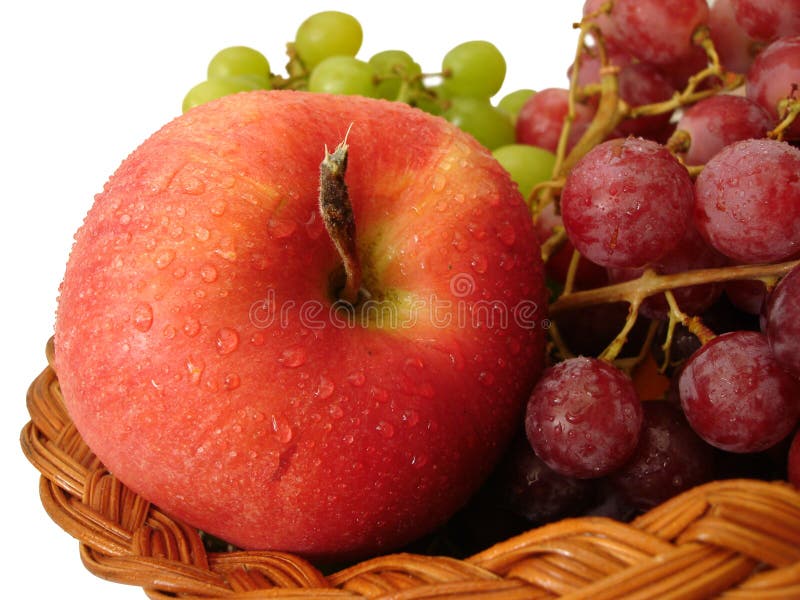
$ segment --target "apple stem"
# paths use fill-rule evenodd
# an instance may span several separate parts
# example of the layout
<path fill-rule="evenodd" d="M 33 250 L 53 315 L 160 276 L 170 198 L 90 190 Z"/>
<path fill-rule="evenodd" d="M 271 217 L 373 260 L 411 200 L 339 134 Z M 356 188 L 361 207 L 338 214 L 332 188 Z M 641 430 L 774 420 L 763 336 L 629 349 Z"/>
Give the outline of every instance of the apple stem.
<path fill-rule="evenodd" d="M 345 179 L 348 154 L 347 134 L 344 139 L 331 154 L 325 146 L 325 156 L 320 165 L 320 177 L 319 206 L 322 220 L 331 239 L 342 260 L 346 278 L 343 288 L 338 291 L 339 299 L 353 305 L 357 302 L 360 291 L 362 272 L 357 252 L 355 222 L 353 211 Z"/>

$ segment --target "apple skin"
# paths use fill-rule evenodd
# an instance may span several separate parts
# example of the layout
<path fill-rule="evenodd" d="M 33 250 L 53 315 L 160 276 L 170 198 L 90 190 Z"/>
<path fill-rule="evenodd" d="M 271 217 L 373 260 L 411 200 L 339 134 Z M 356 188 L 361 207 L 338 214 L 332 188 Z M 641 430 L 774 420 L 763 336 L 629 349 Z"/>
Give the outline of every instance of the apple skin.
<path fill-rule="evenodd" d="M 76 235 L 60 291 L 55 334 L 55 362 L 66 405 L 79 432 L 106 467 L 124 483 L 168 513 L 241 548 L 286 550 L 314 559 L 353 558 L 397 548 L 432 530 L 451 516 L 483 482 L 520 423 L 524 404 L 542 369 L 545 302 L 542 267 L 533 226 L 517 188 L 484 147 L 442 119 L 394 102 L 300 92 L 244 92 L 195 108 L 158 130 L 125 160 L 103 188 Z M 327 317 L 334 298 L 330 281 L 341 262 L 318 214 L 319 166 L 325 151 L 341 142 L 349 128 L 349 164 L 346 177 L 355 216 L 365 288 L 407 319 L 393 325 L 389 317 L 349 327 Z M 496 301 L 510 311 L 508 321 L 473 323 L 481 304 Z"/>

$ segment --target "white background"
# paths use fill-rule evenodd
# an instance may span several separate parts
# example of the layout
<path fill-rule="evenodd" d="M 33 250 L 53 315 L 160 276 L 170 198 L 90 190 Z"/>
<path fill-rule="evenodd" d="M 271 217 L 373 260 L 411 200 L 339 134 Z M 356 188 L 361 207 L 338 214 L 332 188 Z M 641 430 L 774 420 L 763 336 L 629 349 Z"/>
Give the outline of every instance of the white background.
<path fill-rule="evenodd" d="M 96 194 L 123 158 L 151 133 L 179 113 L 185 91 L 204 78 L 206 63 L 216 51 L 230 45 L 246 44 L 265 52 L 275 72 L 285 65 L 284 48 L 304 18 L 320 10 L 339 9 L 357 16 L 364 29 L 363 59 L 382 49 L 399 48 L 410 52 L 427 72 L 438 70 L 443 53 L 456 44 L 471 39 L 487 39 L 498 45 L 508 61 L 508 77 L 500 95 L 518 88 L 566 87 L 576 36 L 571 24 L 580 18 L 582 0 L 505 0 L 444 2 L 407 0 L 401 2 L 311 1 L 278 2 L 230 0 L 96 2 L 28 0 L 4 3 L 0 11 L 0 256 L 0 319 L 0 371 L 3 388 L 2 445 L 5 490 L 0 491 L 4 521 L 1 549 L 6 588 L 17 582 L 30 598 L 144 598 L 141 589 L 105 582 L 88 573 L 80 562 L 77 542 L 50 520 L 38 499 L 38 474 L 20 452 L 19 433 L 28 418 L 24 403 L 27 386 L 45 364 L 44 345 L 52 332 L 57 292 L 74 234 Z"/>

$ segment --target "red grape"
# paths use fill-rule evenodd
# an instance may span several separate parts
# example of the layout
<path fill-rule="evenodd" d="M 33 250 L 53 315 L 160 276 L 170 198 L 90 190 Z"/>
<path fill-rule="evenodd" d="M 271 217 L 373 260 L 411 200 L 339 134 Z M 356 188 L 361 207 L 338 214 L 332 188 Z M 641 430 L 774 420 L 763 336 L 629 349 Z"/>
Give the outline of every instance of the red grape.
<path fill-rule="evenodd" d="M 582 50 L 578 64 L 577 83 L 578 87 L 584 87 L 591 84 L 595 84 L 599 83 L 601 79 L 600 72 L 601 64 L 596 47 L 592 46 L 581 49 Z M 614 66 L 621 69 L 632 63 L 635 59 L 626 51 L 607 44 L 606 47 L 607 61 L 609 66 Z M 574 62 L 569 68 L 567 72 L 568 77 L 572 77 L 574 66 Z"/>
<path fill-rule="evenodd" d="M 578 162 L 568 177 L 561 198 L 561 208 L 564 225 L 570 239 L 577 249 L 591 261 L 606 267 L 638 267 L 660 259 L 681 240 L 689 224 L 693 199 L 693 184 L 687 171 L 663 145 L 640 138 L 610 140 L 597 145 Z"/>
<path fill-rule="evenodd" d="M 734 306 L 746 313 L 754 315 L 760 315 L 767 297 L 767 292 L 764 283 L 758 280 L 739 280 L 727 282 L 724 286 L 726 295 Z"/>
<path fill-rule="evenodd" d="M 516 139 L 518 143 L 533 145 L 554 152 L 556 151 L 564 123 L 564 120 L 568 113 L 568 90 L 559 88 L 547 88 L 536 93 L 527 100 L 518 113 L 516 124 Z M 583 134 L 594 116 L 594 109 L 588 105 L 576 103 L 575 108 L 576 112 L 575 119 L 572 123 L 567 145 L 567 150 L 571 149 Z"/>
<path fill-rule="evenodd" d="M 648 509 L 689 488 L 712 479 L 714 451 L 691 428 L 679 407 L 664 401 L 649 401 L 643 403 L 643 424 L 639 442 L 631 458 L 622 468 L 611 475 L 611 481 L 631 502 L 641 509 Z"/>
<path fill-rule="evenodd" d="M 736 20 L 745 32 L 751 37 L 757 40 L 767 42 L 780 37 L 800 34 L 800 0 L 730 0 Z"/>
<path fill-rule="evenodd" d="M 556 472 L 572 477 L 589 478 L 602 476 L 620 467 L 632 453 L 638 441 L 642 419 L 642 407 L 631 380 L 617 368 L 599 359 L 588 357 L 578 357 L 565 360 L 547 369 L 537 384 L 528 403 L 525 422 L 526 435 L 535 453 Z"/>
<path fill-rule="evenodd" d="M 647 63 L 637 62 L 625 51 L 612 48 L 608 52 L 608 63 L 619 68 L 618 75 L 619 97 L 630 106 L 634 107 L 664 101 L 672 97 L 676 90 L 669 80 L 655 67 Z M 670 114 L 666 112 L 661 114 L 644 116 L 625 120 L 617 129 L 618 136 L 637 135 L 654 139 L 662 136 L 670 121 Z M 587 85 L 600 83 L 600 60 L 591 48 L 582 52 L 577 77 L 577 86 L 582 87 Z M 573 64 L 568 71 L 568 75 L 572 74 Z"/>
<path fill-rule="evenodd" d="M 708 162 L 696 181 L 694 220 L 698 230 L 714 248 L 737 262 L 754 263 L 781 260 L 796 254 L 800 248 L 800 150 L 786 143 L 774 140 L 761 139 L 736 142 L 727 146 Z"/>
<path fill-rule="evenodd" d="M 757 43 L 742 28 L 736 20 L 731 0 L 715 0 L 710 9 L 709 25 L 711 37 L 720 59 L 721 64 L 727 69 L 739 73 L 746 73 L 749 69 L 757 52 Z"/>
<path fill-rule="evenodd" d="M 707 343 L 687 361 L 680 374 L 679 390 L 682 407 L 691 426 L 709 444 L 727 451 L 745 453 L 759 452 L 775 445 L 790 433 L 800 417 L 800 383 L 784 371 L 771 352 L 766 336 L 757 332 L 739 331 L 720 335 Z"/>
<path fill-rule="evenodd" d="M 703 165 L 726 146 L 736 141 L 765 137 L 772 124 L 772 118 L 760 105 L 745 97 L 730 95 L 716 95 L 700 101 L 686 110 L 678 121 L 676 129 L 688 133 L 690 137 L 690 147 L 683 157 L 687 165 Z"/>
<path fill-rule="evenodd" d="M 532 524 L 539 525 L 569 516 L 577 516 L 589 507 L 595 498 L 595 485 L 593 481 L 561 475 L 550 468 L 534 452 L 523 435 L 512 443 L 511 448 L 491 478 L 489 485 L 498 498 L 499 505 L 526 519 Z"/>
<path fill-rule="evenodd" d="M 745 88 L 747 97 L 763 106 L 775 120 L 779 119 L 779 103 L 783 100 L 789 98 L 800 99 L 800 35 L 793 37 L 782 38 L 772 43 L 758 54 L 747 74 Z M 800 119 L 796 119 L 785 133 L 786 139 L 793 139 L 800 138 Z"/>
<path fill-rule="evenodd" d="M 772 351 L 777 361 L 788 371 L 796 377 L 800 377 L 800 268 L 795 268 L 783 278 L 769 295 L 766 308 L 766 334 Z"/>
<path fill-rule="evenodd" d="M 647 266 L 660 274 L 674 274 L 696 269 L 722 267 L 728 262 L 726 258 L 708 246 L 702 238 L 693 228 L 689 228 L 680 243 L 663 257 Z M 710 307 L 722 292 L 720 286 L 713 283 L 704 284 L 673 289 L 672 293 L 682 311 L 692 314 L 700 312 Z M 667 319 L 669 314 L 669 306 L 663 293 L 647 298 L 640 307 L 641 314 L 652 319 Z M 645 268 L 631 269 L 609 269 L 610 281 L 619 282 L 637 278 L 644 272 Z"/>
<path fill-rule="evenodd" d="M 687 85 L 690 78 L 707 67 L 709 62 L 708 56 L 704 49 L 699 46 L 694 46 L 688 55 L 675 62 L 664 65 L 659 65 L 661 72 L 676 89 L 684 89 Z M 706 78 L 699 84 L 698 89 L 702 89 L 707 88 L 710 83 L 719 83 L 719 78 Z"/>
<path fill-rule="evenodd" d="M 630 106 L 635 107 L 667 100 L 671 98 L 676 91 L 672 84 L 653 66 L 646 63 L 639 62 L 630 64 L 621 69 L 618 75 L 618 81 L 620 98 Z M 617 133 L 622 137 L 628 135 L 636 135 L 653 139 L 661 139 L 670 124 L 670 112 L 660 114 L 643 116 L 625 120 L 617 127 Z"/>
<path fill-rule="evenodd" d="M 615 0 L 611 13 L 598 22 L 606 38 L 614 44 L 625 49 L 642 61 L 658 65 L 665 65 L 674 63 L 690 54 L 693 47 L 693 36 L 698 27 L 707 23 L 709 10 L 706 0 Z M 587 3 L 592 9 L 597 2 Z M 585 4 L 584 15 L 588 11 Z"/>

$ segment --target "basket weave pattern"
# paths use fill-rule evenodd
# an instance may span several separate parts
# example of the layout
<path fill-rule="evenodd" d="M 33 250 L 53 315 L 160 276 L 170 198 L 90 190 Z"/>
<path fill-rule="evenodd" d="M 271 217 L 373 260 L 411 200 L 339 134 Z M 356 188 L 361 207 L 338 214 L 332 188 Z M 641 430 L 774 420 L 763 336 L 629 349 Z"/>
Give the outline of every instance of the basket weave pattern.
<path fill-rule="evenodd" d="M 732 600 L 800 598 L 800 493 L 789 484 L 742 480 L 717 481 L 686 492 L 626 524 L 599 517 L 567 519 L 529 531 L 464 560 L 400 553 L 370 559 L 327 576 L 302 558 L 279 552 L 207 552 L 197 531 L 173 519 L 125 487 L 108 472 L 82 440 L 65 411 L 52 361 L 52 339 L 46 350 L 50 364 L 31 384 L 27 399 L 31 420 L 22 430 L 21 443 L 25 455 L 41 473 L 40 494 L 44 509 L 65 531 L 80 541 L 81 558 L 89 571 L 102 578 L 142 587 L 149 597 L 157 599 L 352 598 L 437 599 L 469 598 L 510 599 L 567 598 L 571 600 L 724 598 Z"/>

